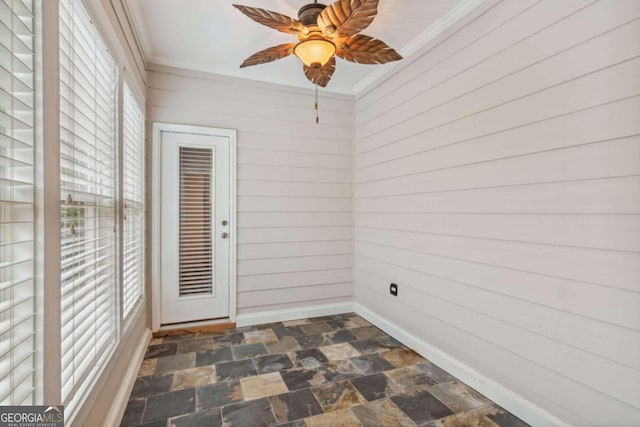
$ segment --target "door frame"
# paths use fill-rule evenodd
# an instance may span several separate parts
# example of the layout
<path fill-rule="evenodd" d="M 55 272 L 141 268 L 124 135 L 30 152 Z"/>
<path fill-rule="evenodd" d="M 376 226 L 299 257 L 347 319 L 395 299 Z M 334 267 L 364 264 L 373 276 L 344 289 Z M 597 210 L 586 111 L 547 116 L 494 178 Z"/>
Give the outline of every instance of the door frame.
<path fill-rule="evenodd" d="M 163 132 L 182 133 L 199 135 L 228 137 L 229 142 L 229 236 L 229 316 L 228 320 L 203 321 L 181 324 L 181 326 L 199 326 L 236 321 L 237 255 L 237 134 L 237 130 L 211 127 L 186 125 L 158 122 L 152 122 L 152 180 L 151 203 L 152 207 L 151 218 L 151 321 L 152 331 L 162 330 L 161 323 L 161 189 L 161 144 Z"/>

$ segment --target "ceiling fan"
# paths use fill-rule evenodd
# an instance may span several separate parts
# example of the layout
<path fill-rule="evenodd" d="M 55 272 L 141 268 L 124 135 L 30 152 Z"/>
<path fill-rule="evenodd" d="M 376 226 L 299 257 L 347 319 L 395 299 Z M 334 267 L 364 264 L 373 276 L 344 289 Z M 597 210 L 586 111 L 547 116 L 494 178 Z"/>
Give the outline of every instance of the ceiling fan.
<path fill-rule="evenodd" d="M 299 41 L 271 47 L 253 54 L 241 64 L 241 68 L 274 61 L 294 54 L 300 58 L 304 64 L 303 69 L 307 78 L 317 86 L 326 87 L 335 71 L 336 63 L 335 55 L 348 61 L 364 64 L 381 64 L 402 59 L 400 55 L 383 41 L 358 33 L 367 27 L 376 16 L 379 0 L 339 0 L 328 6 L 316 2 L 307 4 L 299 9 L 297 20 L 270 10 L 239 5 L 233 5 L 247 16 L 257 22 L 276 30 L 297 36 Z"/>

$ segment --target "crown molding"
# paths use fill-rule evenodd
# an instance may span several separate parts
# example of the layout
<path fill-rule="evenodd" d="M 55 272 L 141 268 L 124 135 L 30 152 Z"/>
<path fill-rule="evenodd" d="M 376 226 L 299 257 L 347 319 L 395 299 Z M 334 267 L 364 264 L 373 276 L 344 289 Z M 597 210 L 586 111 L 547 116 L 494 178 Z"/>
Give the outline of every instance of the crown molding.
<path fill-rule="evenodd" d="M 400 53 L 404 58 L 408 58 L 415 54 L 430 42 L 453 26 L 465 17 L 488 1 L 489 0 L 465 0 L 452 9 L 431 25 L 415 38 L 407 44 L 404 48 L 400 49 Z M 377 69 L 365 77 L 356 84 L 353 89 L 352 94 L 356 96 L 360 95 L 370 89 L 381 80 L 387 77 L 393 72 L 406 66 L 406 61 L 391 62 L 387 67 Z"/>
<path fill-rule="evenodd" d="M 281 92 L 293 93 L 306 95 L 313 94 L 313 87 L 292 85 L 291 84 L 275 82 L 271 80 L 262 80 L 219 73 L 212 69 L 203 69 L 187 62 L 167 60 L 159 57 L 158 62 L 155 61 L 147 63 L 147 71 L 175 75 L 192 78 L 209 80 L 219 82 L 224 84 L 237 85 L 244 87 L 251 87 L 262 89 L 277 90 Z M 353 100 L 353 96 L 349 93 L 327 90 L 323 90 L 319 94 L 319 98 L 329 98 L 343 100 Z"/>
<path fill-rule="evenodd" d="M 130 26 L 134 36 L 136 39 L 136 43 L 145 62 L 146 63 L 152 62 L 153 56 L 152 47 L 145 30 L 141 11 L 139 6 L 135 1 L 129 0 L 121 0 L 121 4 L 126 15 L 130 23 Z"/>

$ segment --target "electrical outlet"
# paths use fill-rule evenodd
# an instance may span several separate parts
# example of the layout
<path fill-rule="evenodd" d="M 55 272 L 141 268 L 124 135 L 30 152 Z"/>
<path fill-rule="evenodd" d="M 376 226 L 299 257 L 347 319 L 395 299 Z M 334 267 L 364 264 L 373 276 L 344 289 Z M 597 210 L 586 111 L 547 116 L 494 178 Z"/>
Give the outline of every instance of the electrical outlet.
<path fill-rule="evenodd" d="M 397 296 L 398 294 L 398 285 L 394 283 L 391 283 L 389 289 L 390 294 L 394 296 Z"/>

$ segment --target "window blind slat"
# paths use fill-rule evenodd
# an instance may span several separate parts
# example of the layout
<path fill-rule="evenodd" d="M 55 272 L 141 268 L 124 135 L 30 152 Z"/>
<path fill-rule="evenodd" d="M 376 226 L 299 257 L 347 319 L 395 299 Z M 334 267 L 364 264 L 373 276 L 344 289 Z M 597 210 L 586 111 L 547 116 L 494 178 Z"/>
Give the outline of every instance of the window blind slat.
<path fill-rule="evenodd" d="M 125 82 L 123 96 L 123 139 L 123 147 L 124 207 L 124 214 L 123 237 L 125 244 L 123 252 L 123 310 L 125 318 L 129 315 L 143 294 L 144 284 L 144 251 L 143 238 L 144 218 L 140 213 L 144 208 L 144 115 L 142 106 L 138 102 L 129 87 Z"/>
<path fill-rule="evenodd" d="M 5 2 L 0 2 L 0 213 L 2 220 L 0 227 L 0 405 L 16 405 L 33 402 L 35 379 L 35 334 L 34 243 L 34 161 L 35 119 L 33 25 L 32 0 Z"/>
<path fill-rule="evenodd" d="M 63 404 L 68 405 L 75 403 L 78 390 L 101 370 L 103 361 L 110 353 L 116 340 L 116 314 L 117 298 L 115 234 L 116 123 L 117 73 L 115 64 L 81 0 L 60 0 L 60 12 L 61 154 L 61 258 L 62 362 Z"/>
<path fill-rule="evenodd" d="M 180 175 L 179 204 L 179 263 L 178 280 L 179 292 L 181 296 L 212 293 L 213 287 L 212 205 L 211 200 L 213 156 L 213 150 L 209 149 L 188 147 L 180 147 L 179 158 Z"/>

